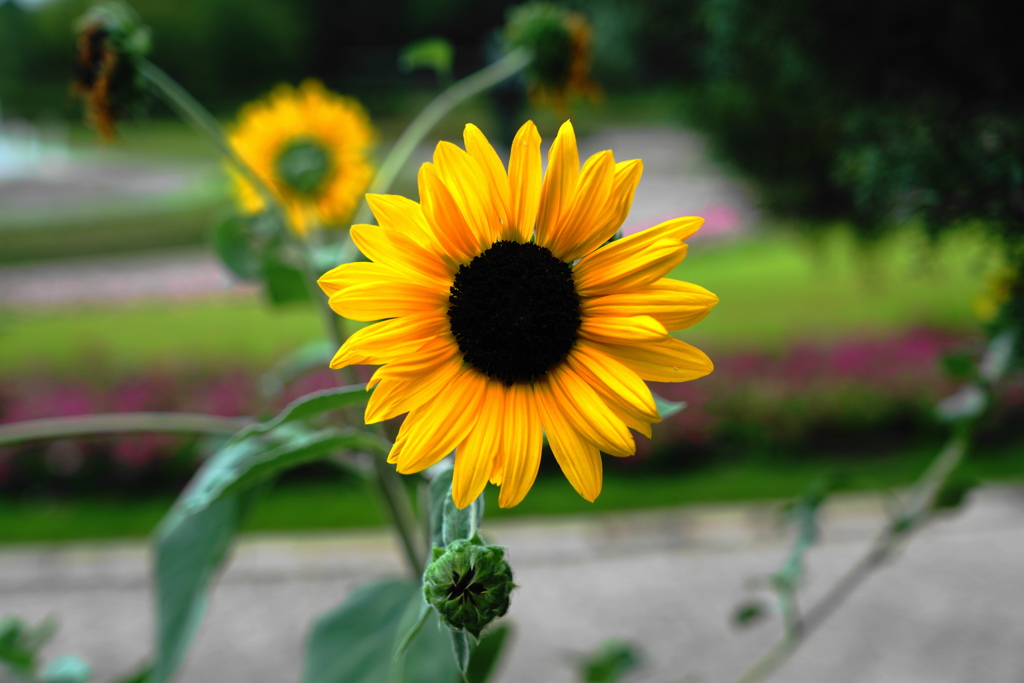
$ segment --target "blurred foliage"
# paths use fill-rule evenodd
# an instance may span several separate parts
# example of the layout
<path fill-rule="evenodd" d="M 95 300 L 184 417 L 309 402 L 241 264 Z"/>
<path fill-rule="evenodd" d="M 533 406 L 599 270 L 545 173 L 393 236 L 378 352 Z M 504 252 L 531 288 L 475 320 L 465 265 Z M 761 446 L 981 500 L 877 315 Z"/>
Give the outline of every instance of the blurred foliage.
<path fill-rule="evenodd" d="M 771 210 L 818 219 L 853 218 L 862 235 L 871 236 L 916 214 L 935 233 L 962 221 L 994 226 L 1015 245 L 1024 234 L 1024 96 L 1016 86 L 1024 75 L 1024 54 L 1015 48 L 1015 25 L 995 3 L 856 0 L 782 0 L 770 4 L 748 0 L 564 0 L 563 6 L 583 12 L 594 29 L 593 77 L 611 92 L 668 84 L 688 94 L 679 115 L 706 131 L 723 157 L 761 184 L 763 203 Z M 137 0 L 133 4 L 154 33 L 153 59 L 216 111 L 226 113 L 277 81 L 313 76 L 364 99 L 378 117 L 402 105 L 396 93 L 420 85 L 434 87 L 434 79 L 423 70 L 403 74 L 395 67 L 405 44 L 432 35 L 454 45 L 453 74 L 457 77 L 495 57 L 484 50 L 515 4 L 509 0 L 481 5 L 465 0 L 396 0 L 359 4 L 309 0 L 254 5 L 237 0 Z M 71 25 L 88 0 L 62 0 L 28 13 L 17 2 L 0 3 L 0 102 L 13 114 L 72 113 L 65 89 L 72 59 Z"/>
<path fill-rule="evenodd" d="M 297 0 L 287 3 L 251 3 L 239 0 L 136 0 L 131 3 L 154 34 L 152 59 L 186 87 L 200 100 L 225 115 L 274 83 L 316 76 L 331 85 L 363 96 L 380 85 L 416 82 L 397 73 L 396 63 L 403 45 L 428 35 L 439 35 L 467 50 L 456 50 L 456 71 L 462 74 L 483 65 L 482 38 L 501 26 L 508 0 L 480 5 L 469 0 L 383 0 L 373 3 L 336 3 L 325 0 Z M 72 23 L 91 4 L 91 0 L 60 0 L 29 12 L 15 2 L 0 3 L 0 99 L 7 112 L 25 115 L 56 112 L 73 113 L 66 94 L 73 60 Z"/>
<path fill-rule="evenodd" d="M 641 666 L 643 657 L 638 646 L 628 641 L 613 639 L 604 642 L 594 651 L 580 661 L 580 678 L 587 683 L 616 683 L 624 678 L 627 674 Z"/>
<path fill-rule="evenodd" d="M 772 209 L 821 217 L 852 216 L 865 236 L 917 213 L 934 233 L 966 220 L 994 225 L 1013 242 L 1024 236 L 1024 97 L 1016 86 L 1024 75 L 1024 56 L 1014 47 L 1015 24 L 993 3 L 861 0 L 783 0 L 769 4 L 744 0 L 703 0 L 695 14 L 704 32 L 701 55 L 702 80 L 692 104 L 692 118 L 708 131 L 722 153 L 761 184 L 765 203 Z"/>

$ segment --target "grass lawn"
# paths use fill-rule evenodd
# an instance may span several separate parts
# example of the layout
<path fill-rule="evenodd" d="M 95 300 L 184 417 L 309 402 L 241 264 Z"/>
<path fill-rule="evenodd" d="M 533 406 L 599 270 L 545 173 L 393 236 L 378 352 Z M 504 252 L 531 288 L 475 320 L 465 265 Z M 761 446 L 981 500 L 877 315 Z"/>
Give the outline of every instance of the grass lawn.
<path fill-rule="evenodd" d="M 985 274 L 998 263 L 997 252 L 975 236 L 958 233 L 933 249 L 913 230 L 885 241 L 869 256 L 838 228 L 816 243 L 783 231 L 729 244 L 695 244 L 674 276 L 709 287 L 722 301 L 705 321 L 679 335 L 712 355 L 751 348 L 781 348 L 793 342 L 826 341 L 853 335 L 882 337 L 919 324 L 968 329 L 976 324 L 971 306 L 983 286 Z M 34 367 L 57 373 L 94 372 L 103 367 L 118 373 L 130 373 L 154 366 L 247 364 L 259 368 L 268 367 L 289 349 L 320 333 L 318 313 L 306 307 L 271 308 L 256 296 L 213 300 L 141 302 L 132 306 L 0 311 L 0 376 Z"/>
<path fill-rule="evenodd" d="M 908 485 L 918 477 L 936 451 L 928 447 L 889 457 L 873 456 L 867 460 L 833 459 L 812 462 L 788 459 L 773 462 L 725 463 L 685 473 L 629 475 L 618 473 L 606 475 L 602 494 L 594 504 L 587 503 L 574 492 L 564 478 L 551 474 L 541 477 L 521 505 L 507 511 L 497 507 L 497 488 L 487 487 L 487 519 L 556 515 L 588 514 L 699 503 L 790 499 L 800 494 L 818 478 L 828 474 L 840 475 L 844 491 L 884 490 Z M 0 519 L 9 520 L 0 526 L 0 543 L 49 542 L 103 538 L 141 538 L 148 534 L 173 502 L 169 496 L 134 500 L 82 499 L 0 501 Z M 369 488 L 347 480 L 341 481 L 283 485 L 270 492 L 255 508 L 244 529 L 251 532 L 272 532 L 380 527 L 385 515 Z M 979 481 L 1009 480 L 1024 481 L 1024 465 L 1019 446 L 986 447 L 965 463 L 961 471 L 963 476 Z"/>

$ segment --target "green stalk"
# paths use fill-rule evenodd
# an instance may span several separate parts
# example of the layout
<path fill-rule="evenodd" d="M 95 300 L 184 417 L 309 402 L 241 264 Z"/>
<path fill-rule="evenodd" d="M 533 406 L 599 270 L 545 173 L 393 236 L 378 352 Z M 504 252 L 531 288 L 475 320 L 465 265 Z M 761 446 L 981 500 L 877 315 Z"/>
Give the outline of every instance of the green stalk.
<path fill-rule="evenodd" d="M 526 67 L 533 58 L 526 50 L 519 49 L 509 53 L 496 62 L 447 88 L 424 108 L 403 132 L 392 146 L 370 184 L 369 193 L 386 193 L 417 146 L 442 118 L 460 103 L 492 87 Z M 395 523 L 408 565 L 415 576 L 422 574 L 426 560 L 426 546 L 422 539 L 414 508 L 397 472 L 379 457 L 374 457 L 374 466 L 382 498 Z M 304 268 L 310 287 L 311 294 L 323 313 L 330 337 L 339 347 L 344 341 L 337 316 L 330 310 L 327 300 L 315 284 L 310 245 L 306 245 L 302 252 L 306 262 Z M 363 201 L 353 223 L 365 223 L 370 217 L 368 205 Z"/>
<path fill-rule="evenodd" d="M 522 48 L 517 48 L 490 65 L 453 84 L 441 93 L 422 110 L 394 143 L 375 175 L 368 189 L 368 194 L 383 194 L 389 191 L 398 174 L 422 140 L 455 106 L 476 95 L 485 91 L 524 69 L 532 60 L 532 53 Z M 371 217 L 368 205 L 363 202 L 352 223 L 366 223 Z"/>
<path fill-rule="evenodd" d="M 213 142 L 220 152 L 256 189 L 269 209 L 276 210 L 283 219 L 287 215 L 272 192 L 252 169 L 235 151 L 228 142 L 224 131 L 217 119 L 186 90 L 158 66 L 147 60 L 142 60 L 139 66 L 139 71 L 181 118 L 193 125 Z"/>
<path fill-rule="evenodd" d="M 132 412 L 30 420 L 0 426 L 0 447 L 29 441 L 46 440 L 102 434 L 109 434 L 133 432 L 169 432 L 218 434 L 231 435 L 252 424 L 253 420 L 246 418 L 231 418 L 189 413 Z"/>
<path fill-rule="evenodd" d="M 408 567 L 415 577 L 419 577 L 425 568 L 426 546 L 419 532 L 419 526 L 411 502 L 398 474 L 379 454 L 372 454 L 373 468 L 381 498 L 394 523 Z M 318 225 L 311 223 L 309 233 L 310 239 L 293 238 L 302 256 L 302 270 L 309 294 L 321 313 L 329 338 L 336 347 L 340 347 L 346 340 L 340 326 L 341 318 L 330 308 L 328 300 L 316 282 L 317 276 L 312 266 L 316 235 L 320 229 Z M 355 384 L 350 368 L 344 368 L 340 384 Z M 373 425 L 372 429 L 384 439 L 382 425 Z"/>
<path fill-rule="evenodd" d="M 761 657 L 737 679 L 735 683 L 754 683 L 764 680 L 782 666 L 813 632 L 877 569 L 887 563 L 892 554 L 932 517 L 935 500 L 948 478 L 967 455 L 972 442 L 974 425 L 983 416 L 983 412 L 957 421 L 947 442 L 909 492 L 905 509 L 879 533 L 867 553 L 836 581 L 823 597 L 805 613 L 796 630 L 787 628 L 784 637 Z M 1017 343 L 1016 334 L 1004 332 L 990 340 L 980 367 L 979 377 L 975 385 L 985 393 L 985 405 L 990 407 L 992 386 L 1000 380 L 1008 369 Z M 905 526 L 897 524 L 905 521 Z"/>

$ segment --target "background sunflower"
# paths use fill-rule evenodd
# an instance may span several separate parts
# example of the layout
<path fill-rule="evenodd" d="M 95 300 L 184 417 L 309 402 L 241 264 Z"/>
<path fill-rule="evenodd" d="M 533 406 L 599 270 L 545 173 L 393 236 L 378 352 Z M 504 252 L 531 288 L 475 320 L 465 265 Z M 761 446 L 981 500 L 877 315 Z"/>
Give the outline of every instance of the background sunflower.
<path fill-rule="evenodd" d="M 297 88 L 287 85 L 278 85 L 267 99 L 246 105 L 241 111 L 238 122 L 230 133 L 230 143 L 239 155 L 277 196 L 286 207 L 292 229 L 304 235 L 315 224 L 330 225 L 344 222 L 354 211 L 374 172 L 366 155 L 377 136 L 364 107 L 356 100 L 330 92 L 318 81 L 306 80 Z M 234 169 L 230 169 L 238 201 L 245 212 L 255 213 L 264 209 L 264 202 L 255 187 Z"/>

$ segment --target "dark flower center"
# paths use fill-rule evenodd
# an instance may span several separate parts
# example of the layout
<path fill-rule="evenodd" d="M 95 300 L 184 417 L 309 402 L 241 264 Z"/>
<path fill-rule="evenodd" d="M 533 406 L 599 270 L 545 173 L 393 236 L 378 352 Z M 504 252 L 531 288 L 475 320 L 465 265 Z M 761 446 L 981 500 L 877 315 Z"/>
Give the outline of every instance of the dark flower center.
<path fill-rule="evenodd" d="M 532 243 L 504 241 L 497 242 L 466 265 L 461 266 L 450 289 L 448 313 L 451 329 L 465 360 L 483 373 L 508 385 L 535 380 L 563 361 L 575 343 L 580 322 L 579 301 L 569 265 L 553 256 L 549 250 Z"/>
<path fill-rule="evenodd" d="M 332 171 L 331 154 L 324 146 L 317 141 L 306 138 L 298 138 L 288 143 L 275 159 L 277 176 L 299 194 L 306 195 L 314 195 L 325 183 Z"/>
<path fill-rule="evenodd" d="M 447 592 L 446 599 L 451 600 L 456 600 L 464 603 L 468 601 L 475 607 L 477 606 L 477 596 L 486 592 L 487 588 L 481 583 L 475 581 L 476 572 L 474 568 L 470 568 L 465 575 L 461 575 L 456 571 L 452 572 L 452 583 Z"/>

